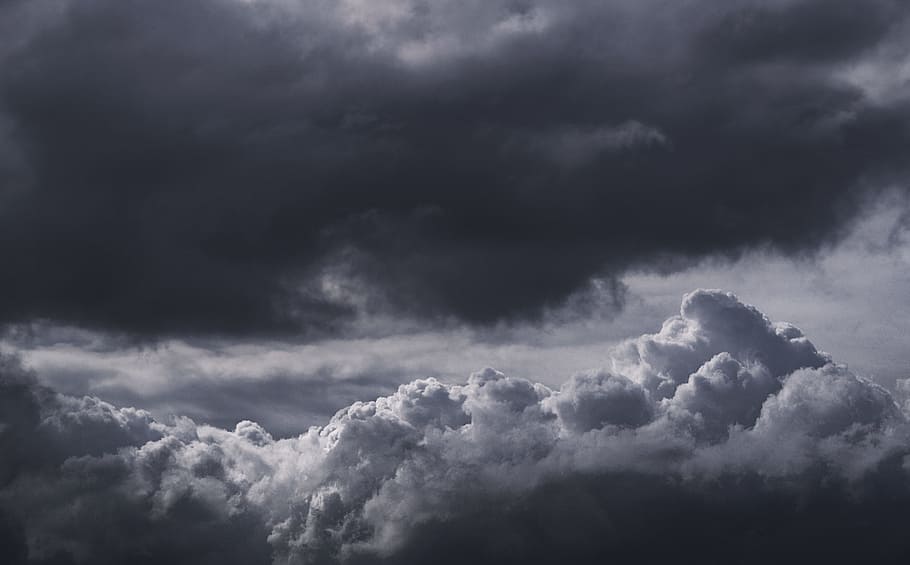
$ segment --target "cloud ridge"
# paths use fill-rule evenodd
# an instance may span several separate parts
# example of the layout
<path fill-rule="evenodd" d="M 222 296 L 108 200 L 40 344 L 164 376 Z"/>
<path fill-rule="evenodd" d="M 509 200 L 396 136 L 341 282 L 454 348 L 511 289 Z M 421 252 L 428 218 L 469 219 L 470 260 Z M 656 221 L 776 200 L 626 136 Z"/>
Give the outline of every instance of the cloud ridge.
<path fill-rule="evenodd" d="M 659 332 L 629 340 L 613 351 L 613 368 L 573 376 L 557 390 L 487 368 L 472 375 L 463 385 L 422 378 L 400 386 L 395 394 L 342 408 L 329 422 L 296 437 L 276 440 L 257 423 L 242 420 L 230 431 L 179 418 L 162 424 L 140 409 L 117 408 L 96 398 L 73 398 L 45 388 L 11 356 L 3 356 L 0 371 L 0 511 L 0 542 L 24 563 L 102 563 L 133 559 L 139 562 L 248 563 L 419 562 L 426 559 L 516 562 L 564 554 L 585 562 L 638 552 L 649 528 L 682 545 L 685 561 L 700 555 L 715 559 L 730 548 L 709 543 L 712 533 L 699 530 L 699 520 L 737 519 L 754 528 L 751 544 L 783 535 L 798 557 L 810 549 L 813 535 L 850 523 L 846 513 L 876 517 L 874 531 L 859 530 L 848 553 L 830 552 L 835 561 L 901 544 L 888 519 L 910 499 L 910 439 L 906 416 L 890 392 L 834 363 L 791 324 L 773 323 L 755 308 L 720 290 L 697 290 L 684 297 L 679 315 L 666 320 Z M 673 512 L 691 511 L 692 524 L 676 523 Z M 779 533 L 777 524 L 788 524 L 809 537 Z M 644 562 L 656 561 L 661 551 L 638 554 Z M 450 547 L 451 555 L 437 555 L 433 547 Z"/>

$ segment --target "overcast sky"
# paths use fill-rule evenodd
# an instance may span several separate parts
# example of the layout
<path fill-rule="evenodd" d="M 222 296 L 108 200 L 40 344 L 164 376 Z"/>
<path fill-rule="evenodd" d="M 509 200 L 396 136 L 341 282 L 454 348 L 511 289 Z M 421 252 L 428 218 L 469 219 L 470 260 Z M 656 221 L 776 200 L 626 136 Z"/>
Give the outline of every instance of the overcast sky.
<path fill-rule="evenodd" d="M 706 561 L 764 560 L 775 545 L 796 561 L 819 551 L 829 560 L 889 562 L 910 550 L 893 519 L 910 511 L 910 189 L 910 4 L 902 0 L 123 0 L 0 0 L 0 551 L 17 563 L 363 563 L 603 561 Z"/>

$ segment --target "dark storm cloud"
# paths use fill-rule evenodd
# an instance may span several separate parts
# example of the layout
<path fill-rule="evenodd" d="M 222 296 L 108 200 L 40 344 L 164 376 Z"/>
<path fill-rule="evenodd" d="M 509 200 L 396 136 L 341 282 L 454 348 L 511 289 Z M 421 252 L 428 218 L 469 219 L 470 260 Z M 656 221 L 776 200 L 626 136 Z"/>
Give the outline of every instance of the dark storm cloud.
<path fill-rule="evenodd" d="M 4 258 L 0 319 L 13 323 L 41 318 L 140 333 L 251 333 L 330 329 L 359 310 L 389 309 L 412 316 L 455 316 L 473 323 L 537 315 L 599 277 L 608 279 L 635 265 L 669 270 L 695 257 L 769 244 L 788 253 L 811 250 L 838 234 L 867 195 L 907 171 L 908 113 L 903 101 L 875 102 L 837 73 L 894 39 L 906 15 L 906 3 L 893 1 L 657 2 L 363 2 L 196 0 L 178 3 L 98 0 L 27 2 L 3 2 L 2 78 L 0 252 Z"/>
<path fill-rule="evenodd" d="M 574 376 L 558 390 L 489 369 L 473 374 L 463 385 L 447 385 L 432 379 L 416 380 L 375 401 L 352 403 L 322 425 L 293 438 L 277 439 L 257 423 L 242 420 L 231 432 L 179 418 L 172 424 L 159 423 L 143 410 L 118 408 L 94 398 L 74 398 L 43 388 L 11 357 L 0 358 L 0 465 L 0 549 L 16 563 L 428 563 L 524 563 L 565 561 L 599 564 L 608 559 L 649 563 L 740 562 L 895 562 L 910 549 L 905 533 L 910 493 L 910 427 L 905 413 L 886 390 L 832 362 L 792 325 L 773 322 L 729 293 L 700 290 L 685 296 L 680 314 L 667 320 L 659 332 L 633 339 L 615 351 L 612 370 Z"/>

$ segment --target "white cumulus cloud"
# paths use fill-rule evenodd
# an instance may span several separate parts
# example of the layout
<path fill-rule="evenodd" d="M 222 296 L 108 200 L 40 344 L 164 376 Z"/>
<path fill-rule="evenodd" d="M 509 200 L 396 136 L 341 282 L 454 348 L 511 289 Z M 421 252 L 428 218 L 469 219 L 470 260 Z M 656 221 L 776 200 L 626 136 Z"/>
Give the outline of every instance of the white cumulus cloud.
<path fill-rule="evenodd" d="M 161 423 L 142 410 L 115 407 L 96 398 L 64 396 L 42 386 L 11 357 L 3 357 L 0 381 L 0 511 L 11 527 L 0 531 L 0 539 L 26 562 L 65 558 L 80 563 L 112 563 L 138 559 L 153 562 L 236 563 L 411 562 L 427 559 L 428 546 L 454 548 L 445 559 L 470 558 L 482 563 L 518 553 L 560 549 L 581 560 L 633 551 L 649 527 L 680 541 L 708 536 L 695 524 L 727 514 L 762 529 L 774 520 L 819 519 L 818 528 L 836 518 L 815 510 L 815 499 L 856 506 L 859 512 L 877 511 L 874 492 L 898 485 L 895 496 L 910 496 L 905 458 L 910 451 L 906 417 L 888 391 L 834 363 L 792 325 L 773 323 L 755 308 L 722 291 L 699 290 L 684 296 L 680 314 L 666 321 L 659 332 L 632 339 L 615 348 L 612 368 L 573 376 L 557 389 L 487 368 L 472 375 L 463 384 L 451 385 L 429 378 L 402 385 L 394 394 L 343 408 L 327 423 L 295 437 L 277 440 L 259 424 L 245 420 L 230 431 L 180 418 Z M 691 512 L 692 523 L 669 527 L 676 511 Z"/>

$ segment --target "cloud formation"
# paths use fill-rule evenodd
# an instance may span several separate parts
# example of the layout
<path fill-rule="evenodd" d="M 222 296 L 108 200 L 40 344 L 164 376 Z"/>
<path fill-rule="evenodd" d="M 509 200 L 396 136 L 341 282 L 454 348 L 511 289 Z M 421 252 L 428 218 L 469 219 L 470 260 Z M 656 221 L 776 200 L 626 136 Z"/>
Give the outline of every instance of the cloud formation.
<path fill-rule="evenodd" d="M 229 431 L 178 418 L 165 424 L 141 410 L 117 408 L 97 399 L 66 397 L 43 387 L 11 357 L 4 357 L 0 380 L 0 481 L 0 537 L 5 553 L 24 563 L 302 563 L 533 562 L 565 558 L 584 563 L 613 558 L 644 562 L 720 560 L 796 562 L 810 557 L 849 563 L 862 558 L 882 563 L 908 549 L 900 516 L 910 507 L 910 440 L 907 416 L 886 390 L 832 362 L 791 325 L 774 323 L 727 292 L 701 290 L 685 295 L 679 315 L 668 320 L 658 333 L 641 336 L 616 349 L 612 369 L 574 376 L 557 390 L 487 368 L 457 386 L 425 378 L 401 386 L 395 394 L 343 408 L 325 425 L 293 438 L 276 439 L 258 424 L 245 420 Z"/>
<path fill-rule="evenodd" d="M 599 279 L 608 281 L 634 266 L 668 271 L 707 255 L 735 255 L 744 249 L 768 245 L 787 253 L 811 251 L 840 234 L 860 206 L 881 187 L 906 184 L 908 129 L 907 99 L 886 75 L 890 62 L 906 54 L 907 4 L 896 0 L 805 0 L 709 2 L 499 0 L 482 2 L 391 0 L 378 1 L 191 0 L 174 4 L 142 0 L 5 1 L 0 6 L 0 249 L 6 275 L 0 283 L 0 323 L 41 320 L 148 335 L 265 334 L 331 331 L 359 312 L 390 311 L 397 315 L 480 323 L 538 316 Z"/>

